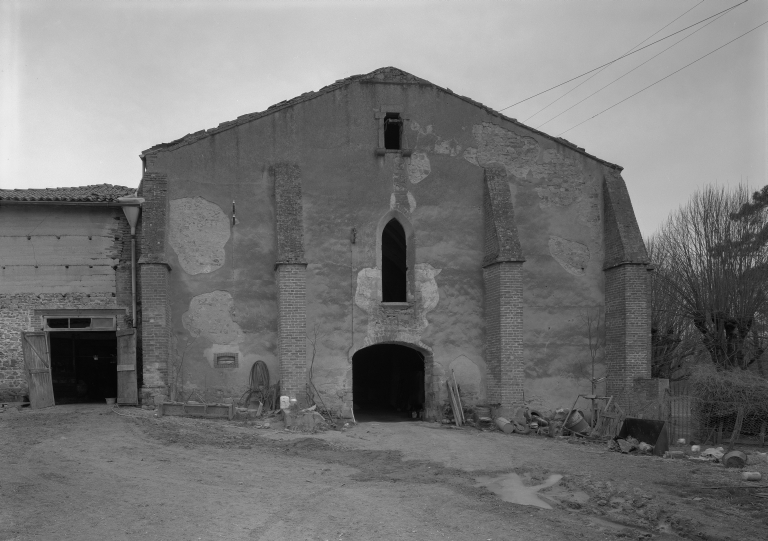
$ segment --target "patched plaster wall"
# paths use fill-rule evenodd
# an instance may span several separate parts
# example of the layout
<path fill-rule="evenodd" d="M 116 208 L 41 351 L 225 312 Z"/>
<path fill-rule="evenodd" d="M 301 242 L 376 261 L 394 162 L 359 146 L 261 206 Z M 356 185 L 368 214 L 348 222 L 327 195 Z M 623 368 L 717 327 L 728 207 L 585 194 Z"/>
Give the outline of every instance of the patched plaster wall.
<path fill-rule="evenodd" d="M 233 320 L 234 314 L 234 302 L 231 294 L 226 291 L 215 291 L 199 295 L 191 300 L 188 311 L 182 317 L 183 326 L 193 335 L 200 335 L 216 344 L 235 344 L 243 341 L 243 332 L 239 325 Z"/>
<path fill-rule="evenodd" d="M 177 352 L 186 348 L 187 384 L 236 391 L 244 388 L 252 359 L 265 359 L 273 375 L 279 373 L 276 357 L 277 329 L 275 196 L 269 170 L 279 163 L 294 163 L 301 168 L 301 223 L 306 265 L 307 331 L 307 362 L 312 364 L 313 382 L 327 404 L 341 404 L 351 396 L 351 355 L 374 342 L 392 340 L 428 351 L 434 365 L 428 387 L 445 400 L 444 380 L 453 365 L 461 385 L 477 390 L 477 401 L 485 400 L 486 379 L 482 264 L 484 252 L 483 177 L 485 168 L 500 167 L 505 171 L 523 255 L 523 348 L 526 398 L 550 406 L 568 406 L 576 393 L 589 389 L 585 368 L 589 355 L 582 314 L 603 304 L 602 180 L 608 166 L 564 144 L 495 115 L 472 103 L 429 85 L 405 84 L 350 84 L 236 126 L 222 128 L 185 145 L 157 151 L 157 168 L 168 172 L 170 201 L 201 199 L 224 210 L 235 200 L 239 215 L 228 242 L 222 235 L 226 264 L 216 267 L 212 248 L 193 247 L 189 257 L 174 246 L 168 262 L 184 271 L 170 273 Z M 412 297 L 405 307 L 381 307 L 377 229 L 383 216 L 396 210 L 412 225 Z M 207 324 L 180 322 L 194 299 L 212 292 L 230 293 L 234 313 L 224 296 L 214 302 L 241 330 L 224 332 L 247 360 L 224 380 L 208 367 L 208 353 L 218 342 L 192 334 Z M 377 153 L 379 130 L 375 112 L 393 106 L 407 118 L 405 144 L 411 155 L 395 152 Z M 184 268 L 198 257 L 197 251 L 207 253 L 194 274 Z"/>
<path fill-rule="evenodd" d="M 565 270 L 574 275 L 580 276 L 585 274 L 585 270 L 590 258 L 589 248 L 584 244 L 566 239 L 558 236 L 552 235 L 549 240 L 549 251 L 552 256 Z"/>
<path fill-rule="evenodd" d="M 225 252 L 224 248 L 230 237 L 230 230 L 229 219 L 219 206 L 200 197 L 175 199 L 170 201 L 170 217 L 169 242 L 178 257 L 179 263 L 185 272 L 192 275 L 203 273 L 209 273 L 222 267 L 225 262 Z"/>

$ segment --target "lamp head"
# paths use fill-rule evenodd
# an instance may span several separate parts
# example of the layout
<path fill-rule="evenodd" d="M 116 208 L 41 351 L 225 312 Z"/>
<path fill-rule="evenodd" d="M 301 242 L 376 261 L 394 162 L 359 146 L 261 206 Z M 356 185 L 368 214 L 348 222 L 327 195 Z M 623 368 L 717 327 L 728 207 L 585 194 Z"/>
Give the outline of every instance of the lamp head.
<path fill-rule="evenodd" d="M 141 208 L 141 204 L 145 201 L 144 198 L 134 197 L 120 197 L 118 200 L 122 207 L 122 209 L 131 228 L 131 235 L 135 235 L 135 231 Z"/>

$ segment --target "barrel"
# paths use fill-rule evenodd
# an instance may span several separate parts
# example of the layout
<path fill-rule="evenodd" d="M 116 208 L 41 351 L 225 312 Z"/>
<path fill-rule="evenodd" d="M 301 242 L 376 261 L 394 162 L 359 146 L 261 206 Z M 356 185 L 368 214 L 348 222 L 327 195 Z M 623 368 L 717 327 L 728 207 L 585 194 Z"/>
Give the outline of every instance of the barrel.
<path fill-rule="evenodd" d="M 578 411 L 572 411 L 570 415 L 566 420 L 565 424 L 565 428 L 571 432 L 586 433 L 589 431 L 589 426 L 582 416 Z"/>

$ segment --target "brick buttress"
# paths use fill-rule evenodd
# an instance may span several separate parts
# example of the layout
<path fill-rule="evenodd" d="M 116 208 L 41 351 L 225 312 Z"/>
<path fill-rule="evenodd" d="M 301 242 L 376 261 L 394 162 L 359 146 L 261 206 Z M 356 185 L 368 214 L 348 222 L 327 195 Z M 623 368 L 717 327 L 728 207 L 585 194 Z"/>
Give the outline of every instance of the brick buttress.
<path fill-rule="evenodd" d="M 285 163 L 273 165 L 271 172 L 274 181 L 275 191 L 277 246 L 277 260 L 275 266 L 275 278 L 278 291 L 278 354 L 280 366 L 281 394 L 298 399 L 300 403 L 304 400 L 307 381 L 306 324 L 306 263 L 304 257 L 301 171 L 297 165 Z"/>

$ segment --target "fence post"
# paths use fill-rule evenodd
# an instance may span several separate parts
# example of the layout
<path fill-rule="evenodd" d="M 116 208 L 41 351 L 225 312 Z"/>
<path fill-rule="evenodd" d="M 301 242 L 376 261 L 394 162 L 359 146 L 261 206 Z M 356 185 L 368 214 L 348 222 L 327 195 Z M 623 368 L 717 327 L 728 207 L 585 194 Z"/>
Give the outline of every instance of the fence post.
<path fill-rule="evenodd" d="M 736 442 L 737 438 L 740 433 L 743 422 L 744 414 L 744 407 L 740 406 L 737 412 L 737 416 L 732 435 L 731 436 L 728 449 L 730 452 L 733 448 Z"/>

